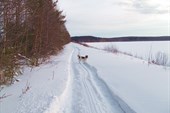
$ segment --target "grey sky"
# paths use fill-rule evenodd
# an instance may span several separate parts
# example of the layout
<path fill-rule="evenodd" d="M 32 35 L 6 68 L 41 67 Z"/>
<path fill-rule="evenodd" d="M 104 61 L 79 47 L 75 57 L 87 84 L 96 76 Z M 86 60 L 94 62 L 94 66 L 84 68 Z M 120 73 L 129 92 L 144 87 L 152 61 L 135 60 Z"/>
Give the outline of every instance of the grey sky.
<path fill-rule="evenodd" d="M 170 27 L 170 1 L 168 0 L 59 0 L 59 4 L 58 4 L 60 9 L 63 10 L 63 14 L 66 15 L 67 23 L 66 21 L 66 26 L 71 35 L 72 36 L 89 35 L 105 37 L 124 36 L 151 36 L 170 35 L 170 31 L 169 33 Z"/>

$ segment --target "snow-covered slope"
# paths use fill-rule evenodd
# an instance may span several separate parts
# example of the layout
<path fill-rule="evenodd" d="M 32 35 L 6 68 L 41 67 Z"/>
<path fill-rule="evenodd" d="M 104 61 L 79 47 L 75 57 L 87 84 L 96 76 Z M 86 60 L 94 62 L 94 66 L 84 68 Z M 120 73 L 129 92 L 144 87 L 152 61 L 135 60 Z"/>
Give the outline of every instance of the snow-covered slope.
<path fill-rule="evenodd" d="M 0 100 L 0 113 L 69 113 L 169 113 L 170 111 L 169 107 L 170 97 L 170 72 L 169 68 L 164 69 L 163 67 L 155 65 L 148 65 L 145 61 L 121 54 L 114 54 L 92 48 L 88 48 L 78 44 L 70 43 L 65 48 L 63 52 L 58 56 L 53 57 L 45 64 L 32 70 L 26 67 L 22 76 L 18 77 L 21 81 L 10 86 L 6 87 L 0 92 L 0 97 L 4 94 L 9 96 Z M 86 62 L 79 62 L 77 58 L 77 54 L 84 55 L 88 55 L 89 57 Z M 23 90 L 27 89 L 27 85 L 30 89 L 23 94 Z"/>
<path fill-rule="evenodd" d="M 48 109 L 53 101 L 58 101 L 58 103 L 55 103 L 56 105 L 55 109 L 57 110 L 60 103 L 60 102 L 61 101 L 56 99 L 60 98 L 65 91 L 68 86 L 69 78 L 70 74 L 69 73 L 69 64 L 70 56 L 72 51 L 72 47 L 68 45 L 69 46 L 66 46 L 63 52 L 58 55 L 60 56 L 52 56 L 50 60 L 46 63 L 38 67 L 32 69 L 27 67 L 24 68 L 24 72 L 23 75 L 19 76 L 18 79 L 20 79 L 20 82 L 16 82 L 16 83 L 10 86 L 6 87 L 0 92 L 0 96 L 6 95 L 7 97 L 0 100 L 0 113 L 42 113 Z"/>
<path fill-rule="evenodd" d="M 136 57 L 146 60 L 148 60 L 149 57 L 152 57 L 152 60 L 154 60 L 159 57 L 158 56 L 157 54 L 161 52 L 162 53 L 167 57 L 168 57 L 167 63 L 166 65 L 170 67 L 170 41 L 133 41 L 135 42 L 131 41 L 133 42 L 103 42 L 91 43 L 87 43 L 88 45 L 102 49 L 106 48 L 104 47 L 112 46 L 116 47 L 119 51 L 125 53 L 130 54 Z"/>

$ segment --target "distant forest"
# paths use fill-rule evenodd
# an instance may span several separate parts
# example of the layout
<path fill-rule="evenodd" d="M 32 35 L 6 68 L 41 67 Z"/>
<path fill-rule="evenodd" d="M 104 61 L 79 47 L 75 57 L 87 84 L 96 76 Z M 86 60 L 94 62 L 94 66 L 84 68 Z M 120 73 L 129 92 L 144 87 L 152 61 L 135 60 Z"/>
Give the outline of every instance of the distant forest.
<path fill-rule="evenodd" d="M 73 36 L 75 37 L 71 37 L 71 41 L 76 42 L 115 42 L 130 41 L 170 41 L 170 36 L 152 36 L 154 37 L 148 36 L 143 37 L 141 36 L 133 36 L 123 37 L 107 38 L 98 37 L 90 36 Z"/>
<path fill-rule="evenodd" d="M 57 9 L 57 1 L 55 2 L 52 0 L 0 0 L 0 56 L 0 85 L 10 81 L 12 84 L 13 77 L 17 72 L 20 73 L 20 68 L 22 65 L 37 66 L 46 60 L 49 56 L 58 52 L 62 49 L 64 45 L 70 42 L 70 36 L 65 26 L 65 21 L 66 23 L 65 17 L 62 12 Z"/>

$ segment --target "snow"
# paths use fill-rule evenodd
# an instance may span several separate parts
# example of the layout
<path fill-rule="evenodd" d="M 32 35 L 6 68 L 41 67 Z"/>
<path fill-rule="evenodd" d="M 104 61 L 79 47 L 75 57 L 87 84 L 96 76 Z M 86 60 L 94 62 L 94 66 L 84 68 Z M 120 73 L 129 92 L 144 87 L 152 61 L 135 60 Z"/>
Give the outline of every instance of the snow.
<path fill-rule="evenodd" d="M 115 54 L 110 53 L 102 51 L 96 50 L 91 51 L 88 49 L 84 50 L 82 47 L 81 51 L 91 55 L 89 55 L 88 63 L 96 68 L 99 76 L 106 82 L 108 86 L 113 92 L 115 94 L 125 101 L 131 108 L 138 113 L 169 113 L 169 107 L 170 97 L 169 99 L 170 91 L 170 71 L 169 69 L 165 70 L 162 66 L 153 65 L 149 65 L 143 60 L 138 59 L 128 56 L 120 54 L 115 55 Z"/>
<path fill-rule="evenodd" d="M 112 45 L 116 47 L 119 51 L 128 53 L 133 55 L 134 56 L 138 56 L 136 57 L 142 58 L 146 60 L 147 60 L 151 53 L 152 57 L 156 57 L 156 54 L 159 52 L 165 53 L 168 57 L 169 58 L 168 65 L 169 67 L 170 65 L 170 41 L 137 41 L 135 42 L 106 42 L 102 43 L 104 42 L 94 43 L 87 43 L 88 45 L 102 49 L 103 49 L 108 46 Z"/>
<path fill-rule="evenodd" d="M 0 99 L 0 113 L 169 113 L 170 111 L 169 105 L 170 99 L 170 69 L 160 66 L 152 64 L 150 65 L 144 60 L 139 59 L 125 55 L 120 53 L 116 54 L 111 53 L 101 50 L 85 47 L 81 45 L 73 43 L 69 43 L 71 44 L 66 45 L 64 51 L 57 56 L 52 56 L 49 61 L 44 64 L 32 69 L 27 67 L 24 68 L 24 72 L 22 76 L 17 77 L 20 81 L 10 86 L 5 86 L 3 90 L 0 93 L 0 97 L 4 94 L 11 95 L 5 98 Z M 77 58 L 78 52 L 81 55 L 87 55 L 89 56 L 86 62 L 79 62 Z M 21 92 L 29 87 L 25 94 Z M 98 45 L 102 46 L 101 47 L 107 43 L 102 43 Z"/>
<path fill-rule="evenodd" d="M 53 101 L 60 97 L 65 90 L 68 85 L 69 79 L 68 66 L 69 68 L 69 59 L 72 49 L 68 47 L 66 47 L 64 51 L 58 56 L 52 56 L 50 60 L 47 63 L 40 66 L 32 69 L 27 67 L 24 68 L 24 72 L 23 75 L 18 77 L 21 81 L 14 84 L 10 86 L 5 87 L 0 93 L 0 96 L 6 93 L 8 95 L 12 95 L 2 100 L 0 100 L 0 113 L 42 113 L 49 108 L 49 107 Z M 22 91 L 26 89 L 25 88 L 27 83 L 31 84 L 29 85 L 30 89 L 24 94 L 22 94 Z M 55 106 L 56 110 L 58 105 Z"/>

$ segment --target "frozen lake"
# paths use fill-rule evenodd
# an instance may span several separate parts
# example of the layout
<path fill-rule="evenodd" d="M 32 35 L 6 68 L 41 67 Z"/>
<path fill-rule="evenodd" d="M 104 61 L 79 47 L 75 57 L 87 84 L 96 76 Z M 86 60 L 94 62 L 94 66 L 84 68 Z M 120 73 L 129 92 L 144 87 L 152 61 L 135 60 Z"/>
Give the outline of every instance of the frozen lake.
<path fill-rule="evenodd" d="M 167 58 L 168 56 L 168 61 L 167 65 L 170 66 L 170 41 L 137 41 L 133 42 L 103 42 L 89 43 L 86 44 L 99 48 L 103 49 L 108 46 L 112 46 L 112 45 L 116 47 L 119 51 L 129 53 L 127 54 L 132 54 L 134 56 L 140 57 L 146 60 L 147 60 L 150 54 L 152 55 L 153 59 L 155 59 L 159 51 L 160 52 L 166 54 Z"/>

